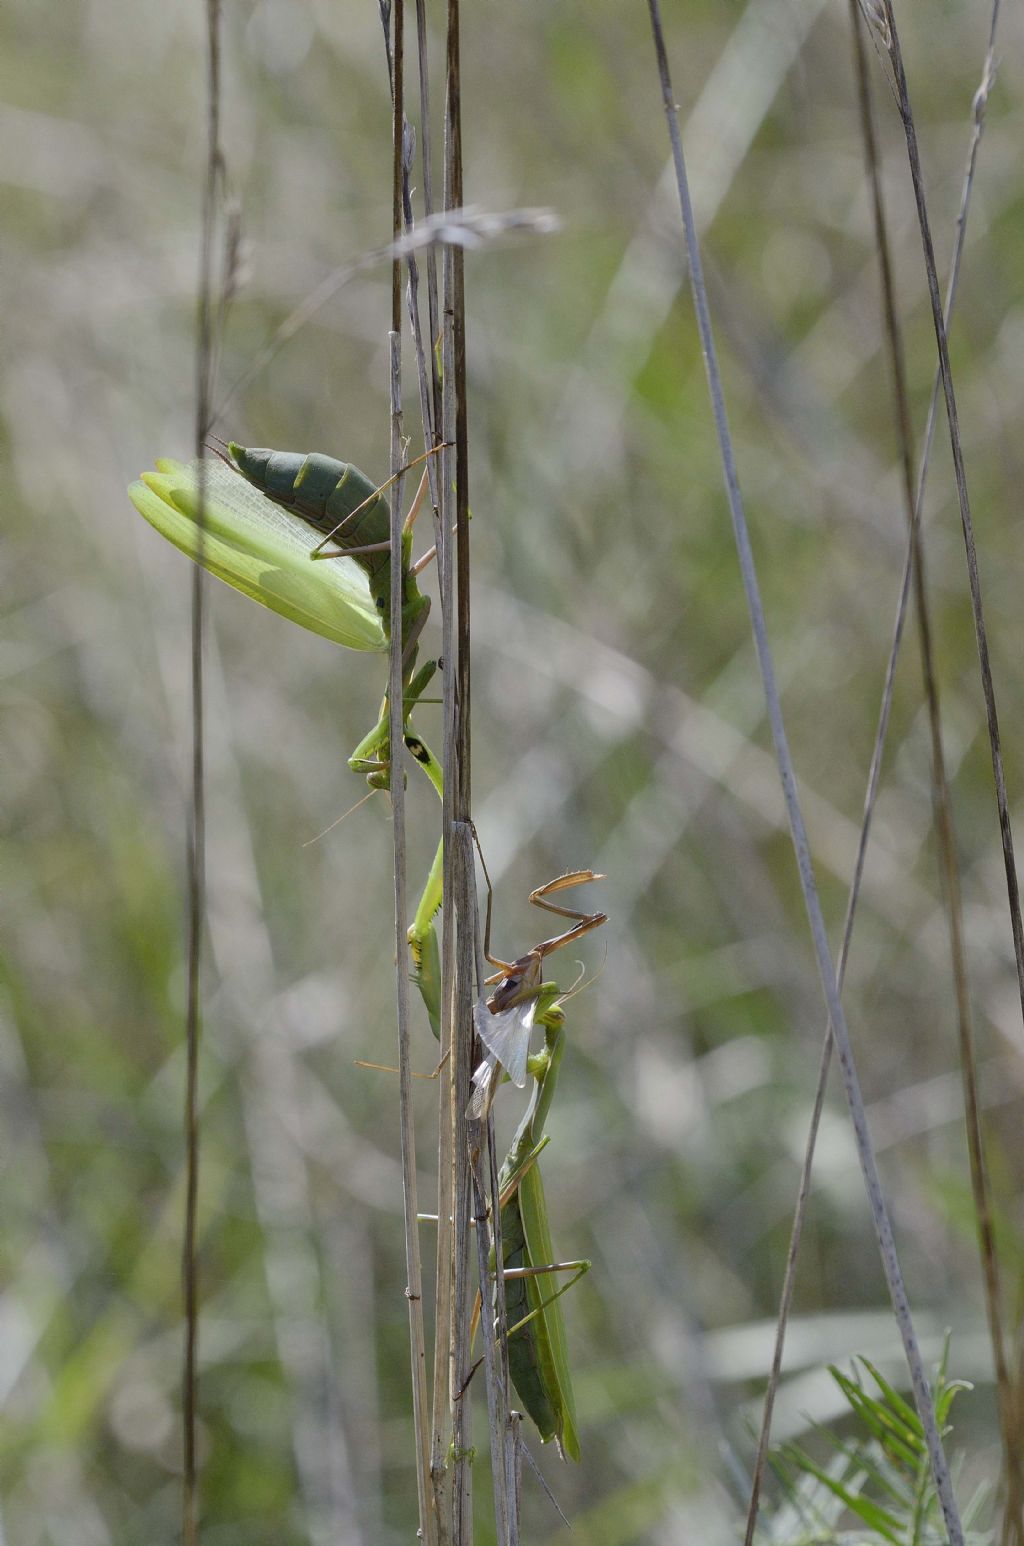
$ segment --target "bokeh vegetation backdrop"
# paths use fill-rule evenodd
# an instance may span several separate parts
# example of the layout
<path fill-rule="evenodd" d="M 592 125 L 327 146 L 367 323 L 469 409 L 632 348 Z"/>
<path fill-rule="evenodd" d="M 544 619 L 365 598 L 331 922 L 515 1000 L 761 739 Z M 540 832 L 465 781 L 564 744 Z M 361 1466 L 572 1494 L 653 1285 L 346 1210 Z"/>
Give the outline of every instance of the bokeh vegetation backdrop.
<path fill-rule="evenodd" d="M 609 925 L 581 947 L 593 984 L 575 1000 L 545 1176 L 557 1250 L 595 1263 L 565 1302 L 584 1449 L 580 1468 L 540 1461 L 587 1546 L 736 1540 L 823 1024 L 727 518 L 685 278 L 645 8 L 595 0 L 465 7 L 464 96 L 468 199 L 491 209 L 547 204 L 561 216 L 561 234 L 488 248 L 468 259 L 476 818 L 497 889 L 496 946 L 515 955 L 538 937 L 528 890 L 569 866 L 600 868 Z M 188 753 L 188 565 L 132 511 L 124 486 L 159 455 L 190 455 L 203 88 L 201 7 L 94 0 L 58 8 L 11 0 L 0 14 L 3 544 L 3 1342 L 2 1535 L 11 1546 L 171 1540 L 178 1512 L 184 852 Z M 319 838 L 361 792 L 344 758 L 376 716 L 384 666 L 304 633 L 212 582 L 208 688 L 209 946 L 202 1080 L 202 1433 L 209 1546 L 409 1540 L 414 1511 L 395 1081 L 353 1063 L 394 1059 L 390 833 L 382 795 Z M 845 5 L 812 0 L 668 4 L 666 23 L 751 525 L 827 917 L 838 938 L 905 546 Z M 977 1382 L 955 1413 L 970 1478 L 996 1474 L 998 1451 L 967 1174 L 946 938 L 931 835 L 929 754 L 916 645 L 909 632 L 845 999 L 906 1272 L 930 1360 L 952 1327 L 952 1370 Z M 389 105 L 379 21 L 372 0 L 234 0 L 225 5 L 224 143 L 249 255 L 220 366 L 225 388 L 331 268 L 389 239 Z M 1024 22 L 1008 8 L 980 164 L 953 347 L 1013 809 L 1024 820 L 1020 487 L 1024 398 Z M 959 524 L 943 429 L 932 475 L 927 541 L 993 1171 L 1010 1282 L 1021 1270 L 1021 1031 Z M 824 1363 L 863 1350 L 903 1377 L 844 1105 L 833 1088 L 825 1117 L 776 1433 L 793 1437 L 836 1410 Z M 343 287 L 237 401 L 219 431 L 250 444 L 326 450 L 386 475 L 388 273 Z M 940 260 L 948 255 L 989 18 L 983 3 L 907 5 L 902 24 Z M 923 422 L 935 354 L 900 126 L 879 67 L 875 80 L 915 410 Z M 437 802 L 411 784 L 412 886 L 436 842 Z M 555 1538 L 558 1519 L 528 1481 L 529 1538 Z M 420 1092 L 424 1204 L 435 1098 Z M 431 1068 L 434 1045 L 416 1003 L 417 1067 Z M 430 32 L 439 98 L 441 17 Z"/>

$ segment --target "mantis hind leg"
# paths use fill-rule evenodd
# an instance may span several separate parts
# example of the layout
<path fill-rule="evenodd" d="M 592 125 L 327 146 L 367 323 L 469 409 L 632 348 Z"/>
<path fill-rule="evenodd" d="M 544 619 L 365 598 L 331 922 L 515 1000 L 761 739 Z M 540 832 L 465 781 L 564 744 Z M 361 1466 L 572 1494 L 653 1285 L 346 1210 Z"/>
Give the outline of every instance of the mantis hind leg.
<path fill-rule="evenodd" d="M 435 1038 L 440 1039 L 441 997 L 441 969 L 439 948 L 433 921 L 441 906 L 443 891 L 443 840 L 438 845 L 424 889 L 408 932 L 408 940 L 412 963 L 412 978 L 422 997 Z M 443 800 L 443 771 L 430 749 L 408 726 L 405 741 L 407 748 L 433 786 L 439 798 Z"/>
<path fill-rule="evenodd" d="M 403 675 L 410 670 L 414 662 L 419 640 L 429 615 L 431 605 L 430 596 L 417 595 L 412 603 L 403 608 L 402 622 L 403 636 Z"/>
<path fill-rule="evenodd" d="M 403 525 L 403 534 L 411 531 L 420 512 L 428 488 L 429 480 L 428 468 L 425 467 L 418 485 L 417 491 Z"/>

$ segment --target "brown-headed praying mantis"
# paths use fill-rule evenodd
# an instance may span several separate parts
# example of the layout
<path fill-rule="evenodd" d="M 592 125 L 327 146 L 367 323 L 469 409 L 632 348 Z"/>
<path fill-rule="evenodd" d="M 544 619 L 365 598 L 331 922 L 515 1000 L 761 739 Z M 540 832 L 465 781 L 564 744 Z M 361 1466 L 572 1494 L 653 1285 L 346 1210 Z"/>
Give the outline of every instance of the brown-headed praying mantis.
<path fill-rule="evenodd" d="M 545 957 L 606 922 L 606 914 L 575 911 L 548 900 L 567 888 L 605 878 L 588 869 L 568 872 L 530 894 L 532 904 L 575 921 L 568 931 L 543 941 L 515 961 L 503 961 L 489 951 L 493 893 L 489 881 L 485 936 L 485 959 L 500 970 L 486 985 L 497 984 L 488 999 L 476 1002 L 474 1024 L 489 1055 L 474 1073 L 474 1095 L 467 1115 L 478 1121 L 486 1116 L 498 1085 L 500 1067 L 519 1088 L 532 1076 L 534 1083 L 529 1105 L 517 1129 L 499 1176 L 502 1254 L 510 1378 L 518 1396 L 545 1443 L 553 1438 L 561 1455 L 579 1459 L 579 1442 L 560 1297 L 589 1269 L 589 1261 L 555 1261 L 538 1159 L 548 1140 L 543 1131 L 553 1096 L 565 1043 L 565 993 L 543 977 Z M 543 1028 L 544 1046 L 531 1057 L 529 1047 L 533 1025 Z M 560 1272 L 572 1274 L 554 1293 L 545 1288 L 545 1280 Z"/>

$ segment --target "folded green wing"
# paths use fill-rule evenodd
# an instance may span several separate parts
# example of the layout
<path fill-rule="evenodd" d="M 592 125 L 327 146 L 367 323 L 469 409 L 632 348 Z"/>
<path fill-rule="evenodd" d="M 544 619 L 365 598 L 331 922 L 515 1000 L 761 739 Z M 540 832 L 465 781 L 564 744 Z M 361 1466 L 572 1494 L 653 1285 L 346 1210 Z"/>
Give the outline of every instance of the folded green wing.
<path fill-rule="evenodd" d="M 527 1279 L 527 1292 L 531 1309 L 536 1309 L 545 1299 L 549 1300 L 534 1322 L 543 1385 L 556 1411 L 558 1440 L 567 1455 L 578 1463 L 580 1456 L 574 1397 L 568 1360 L 565 1327 L 560 1299 L 551 1299 L 551 1289 L 544 1278 Z M 519 1201 L 530 1265 L 537 1266 L 554 1263 L 555 1258 L 547 1220 L 546 1206 L 539 1166 L 535 1163 L 524 1173 L 519 1186 Z"/>
<path fill-rule="evenodd" d="M 314 632 L 351 649 L 380 652 L 388 647 L 366 577 L 358 562 L 349 558 L 314 561 L 310 554 L 323 540 L 322 534 L 264 496 L 219 459 L 204 461 L 206 516 L 202 539 L 202 564 L 209 572 L 262 604 Z M 155 472 L 145 473 L 127 491 L 137 509 L 162 535 L 195 561 L 198 555 L 198 461 L 185 465 L 160 459 Z"/>

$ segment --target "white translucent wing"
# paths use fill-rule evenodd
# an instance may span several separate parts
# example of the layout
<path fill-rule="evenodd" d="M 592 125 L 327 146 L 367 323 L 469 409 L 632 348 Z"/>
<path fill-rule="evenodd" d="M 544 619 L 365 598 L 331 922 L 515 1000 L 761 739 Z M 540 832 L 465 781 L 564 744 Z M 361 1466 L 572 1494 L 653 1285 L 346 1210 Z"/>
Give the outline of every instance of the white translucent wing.
<path fill-rule="evenodd" d="M 526 1082 L 528 1054 L 536 1001 L 534 997 L 495 1015 L 491 1013 L 483 999 L 478 1000 L 474 1009 L 474 1023 L 476 1031 L 486 1049 L 502 1064 L 512 1082 L 519 1088 L 523 1088 Z"/>
<path fill-rule="evenodd" d="M 473 1093 L 466 1112 L 467 1119 L 477 1121 L 482 1121 L 488 1110 L 492 1085 L 498 1075 L 498 1065 L 493 1055 L 489 1056 L 479 1064 L 472 1077 Z"/>
<path fill-rule="evenodd" d="M 206 523 L 201 543 L 197 527 L 198 463 L 184 465 L 165 459 L 128 490 L 137 509 L 161 534 L 195 561 L 201 556 L 204 568 L 253 599 L 326 638 L 350 648 L 382 652 L 387 645 L 365 573 L 354 559 L 343 558 L 313 563 L 311 553 L 322 540 L 322 534 L 293 514 L 272 502 L 220 460 L 204 460 Z"/>

